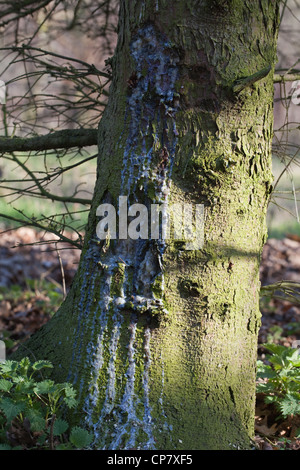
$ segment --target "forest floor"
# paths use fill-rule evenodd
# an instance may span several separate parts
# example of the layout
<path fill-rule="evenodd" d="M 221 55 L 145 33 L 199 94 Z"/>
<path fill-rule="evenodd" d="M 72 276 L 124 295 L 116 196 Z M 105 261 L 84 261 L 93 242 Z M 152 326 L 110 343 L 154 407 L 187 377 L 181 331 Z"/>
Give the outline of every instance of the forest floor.
<path fill-rule="evenodd" d="M 7 348 L 7 358 L 12 351 L 51 318 L 60 304 L 72 281 L 79 261 L 80 251 L 69 246 L 59 244 L 59 251 L 51 235 L 40 234 L 29 228 L 21 228 L 11 231 L 1 232 L 0 262 L 0 338 L 5 340 Z M 295 347 L 295 341 L 300 341 L 300 299 L 285 300 L 264 296 L 261 301 L 262 322 L 258 342 L 258 360 L 266 360 L 266 351 L 263 346 L 264 343 L 273 343 Z M 261 450 L 300 450 L 300 440 L 295 437 L 300 428 L 300 415 L 284 419 L 280 418 L 273 406 L 265 404 L 261 397 L 257 396 L 255 429 L 256 435 L 255 439 L 256 447 Z M 267 285 L 283 281 L 299 282 L 300 278 L 300 237 L 291 235 L 281 240 L 270 239 L 264 248 L 260 273 L 262 285 Z"/>

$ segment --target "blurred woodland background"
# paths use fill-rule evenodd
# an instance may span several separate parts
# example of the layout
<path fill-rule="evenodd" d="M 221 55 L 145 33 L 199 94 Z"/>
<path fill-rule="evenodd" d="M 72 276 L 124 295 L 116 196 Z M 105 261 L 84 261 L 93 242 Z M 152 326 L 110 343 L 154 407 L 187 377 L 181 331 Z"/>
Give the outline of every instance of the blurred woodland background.
<path fill-rule="evenodd" d="M 0 43 L 1 64 L 0 69 L 0 78 L 6 85 L 6 103 L 2 104 L 0 136 L 32 137 L 44 135 L 65 129 L 75 129 L 96 130 L 106 102 L 111 75 L 109 59 L 113 54 L 116 41 L 118 2 L 114 0 L 100 2 L 93 0 L 58 0 L 39 2 L 20 2 L 19 12 L 15 4 L 4 2 L 0 6 L 0 25 L 2 32 Z M 0 192 L 1 223 L 3 227 L 27 224 L 61 233 L 67 228 L 75 232 L 83 230 L 94 185 L 97 150 L 94 132 L 94 144 L 82 149 L 74 145 L 70 148 L 60 148 L 43 150 L 43 142 L 41 150 L 6 152 L 2 153 Z"/>
<path fill-rule="evenodd" d="M 292 0 L 283 2 L 281 16 L 281 23 L 278 41 L 278 62 L 276 66 L 276 72 L 282 76 L 292 72 L 296 75 L 294 79 L 289 81 L 275 81 L 274 86 L 275 99 L 274 104 L 274 126 L 273 159 L 274 189 L 269 209 L 268 219 L 269 237 L 281 238 L 287 233 L 294 233 L 300 235 L 298 203 L 298 198 L 300 183 L 299 160 L 300 130 L 300 113 L 299 100 L 291 99 L 297 95 L 296 89 L 300 65 L 299 49 L 300 17 L 300 2 Z"/>

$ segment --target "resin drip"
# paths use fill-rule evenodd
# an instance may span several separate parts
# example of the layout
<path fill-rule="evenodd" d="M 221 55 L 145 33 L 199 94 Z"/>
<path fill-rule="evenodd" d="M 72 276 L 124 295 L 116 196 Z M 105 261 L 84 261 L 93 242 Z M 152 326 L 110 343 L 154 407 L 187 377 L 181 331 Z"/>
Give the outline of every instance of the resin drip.
<path fill-rule="evenodd" d="M 76 313 L 78 320 L 75 335 L 74 351 L 69 377 L 76 384 L 81 376 L 79 390 L 87 427 L 94 433 L 93 449 L 155 449 L 154 431 L 160 431 L 156 429 L 151 414 L 150 389 L 151 363 L 151 319 L 168 314 L 163 297 L 163 279 L 162 264 L 165 247 L 164 240 L 114 240 L 106 250 L 96 235 L 90 241 L 81 266 L 81 277 L 83 281 Z M 175 91 L 175 84 L 178 77 L 178 56 L 167 39 L 152 26 L 148 25 L 140 30 L 131 44 L 131 53 L 136 65 L 135 80 L 128 92 L 124 129 L 117 145 L 123 152 L 120 195 L 128 195 L 128 204 L 141 203 L 148 207 L 155 203 L 167 203 L 177 140 L 175 117 L 178 104 L 178 96 Z M 159 401 L 163 413 L 163 391 Z M 84 340 L 88 336 L 90 341 L 84 346 Z M 88 390 L 83 389 L 85 383 L 89 383 Z M 162 375 L 162 391 L 164 378 Z"/>

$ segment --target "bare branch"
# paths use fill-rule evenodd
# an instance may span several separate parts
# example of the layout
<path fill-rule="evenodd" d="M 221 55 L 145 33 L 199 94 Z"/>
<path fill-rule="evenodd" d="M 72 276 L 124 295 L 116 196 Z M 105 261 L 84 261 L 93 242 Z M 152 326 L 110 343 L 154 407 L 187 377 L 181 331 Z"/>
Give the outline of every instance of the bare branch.
<path fill-rule="evenodd" d="M 36 151 L 49 150 L 61 148 L 66 149 L 77 147 L 83 147 L 97 145 L 97 129 L 67 129 L 65 130 L 57 131 L 44 135 L 29 138 L 17 137 L 0 137 L 0 153 L 19 151 Z"/>
<path fill-rule="evenodd" d="M 70 57 L 60 54 L 49 51 L 39 48 L 30 46 L 24 44 L 20 47 L 15 46 L 11 47 L 2 47 L 0 50 L 3 51 L 7 51 L 18 52 L 26 57 L 25 52 L 28 51 L 38 52 L 40 56 L 50 56 L 79 64 L 86 68 L 87 73 L 90 75 L 95 75 L 102 76 L 110 80 L 111 78 L 111 74 L 102 71 L 96 68 L 94 64 L 90 64 L 82 60 L 75 58 Z M 44 63 L 45 67 L 50 67 L 50 63 Z M 28 58 L 33 58 L 28 54 L 27 54 Z M 35 57 L 39 57 L 38 55 Z"/>
<path fill-rule="evenodd" d="M 32 15 L 35 12 L 47 6 L 53 0 L 22 0 L 24 1 L 13 2 L 9 2 L 9 7 L 3 10 L 0 10 L 0 18 L 8 17 L 11 15 L 15 15 L 2 22 L 1 26 L 7 25 L 8 23 L 28 15 Z"/>
<path fill-rule="evenodd" d="M 278 74 L 274 74 L 274 75 L 273 79 L 274 83 L 287 82 L 293 81 L 300 80 L 300 75 L 299 73 L 297 74 L 286 74 L 282 75 Z"/>
<path fill-rule="evenodd" d="M 41 224 L 38 220 L 29 219 L 27 216 L 26 219 L 23 213 L 24 218 L 19 218 L 11 216 L 7 214 L 0 213 L 0 217 L 1 217 L 14 222 L 19 223 L 23 226 L 30 226 L 52 233 L 58 237 L 60 241 L 65 242 L 71 244 L 77 248 L 82 250 L 82 243 L 77 240 L 76 241 L 69 238 L 62 234 L 60 231 L 45 224 L 45 225 Z"/>

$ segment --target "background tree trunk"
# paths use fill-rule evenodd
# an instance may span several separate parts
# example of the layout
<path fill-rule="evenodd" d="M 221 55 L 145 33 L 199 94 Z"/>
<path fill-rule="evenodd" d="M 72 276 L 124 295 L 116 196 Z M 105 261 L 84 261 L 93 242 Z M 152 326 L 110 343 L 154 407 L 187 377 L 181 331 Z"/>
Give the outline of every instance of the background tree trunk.
<path fill-rule="evenodd" d="M 123 0 L 120 7 L 119 39 L 113 62 L 114 79 L 110 92 L 110 99 L 99 127 L 99 157 L 98 174 L 81 262 L 68 297 L 53 319 L 35 335 L 17 354 L 32 354 L 54 361 L 56 379 L 73 381 L 79 392 L 80 406 L 74 420 L 83 421 L 95 434 L 94 447 L 102 449 L 226 449 L 249 448 L 254 428 L 255 382 L 258 331 L 260 324 L 259 299 L 259 267 L 261 251 L 266 238 L 265 214 L 272 180 L 271 167 L 271 150 L 273 111 L 273 67 L 276 56 L 279 0 L 205 0 L 201 1 Z M 205 204 L 204 244 L 201 250 L 187 250 L 184 241 L 120 240 L 99 244 L 96 237 L 97 207 L 105 201 L 117 207 L 119 195 L 127 196 L 130 204 L 137 202 L 148 205 L 159 202 Z"/>

